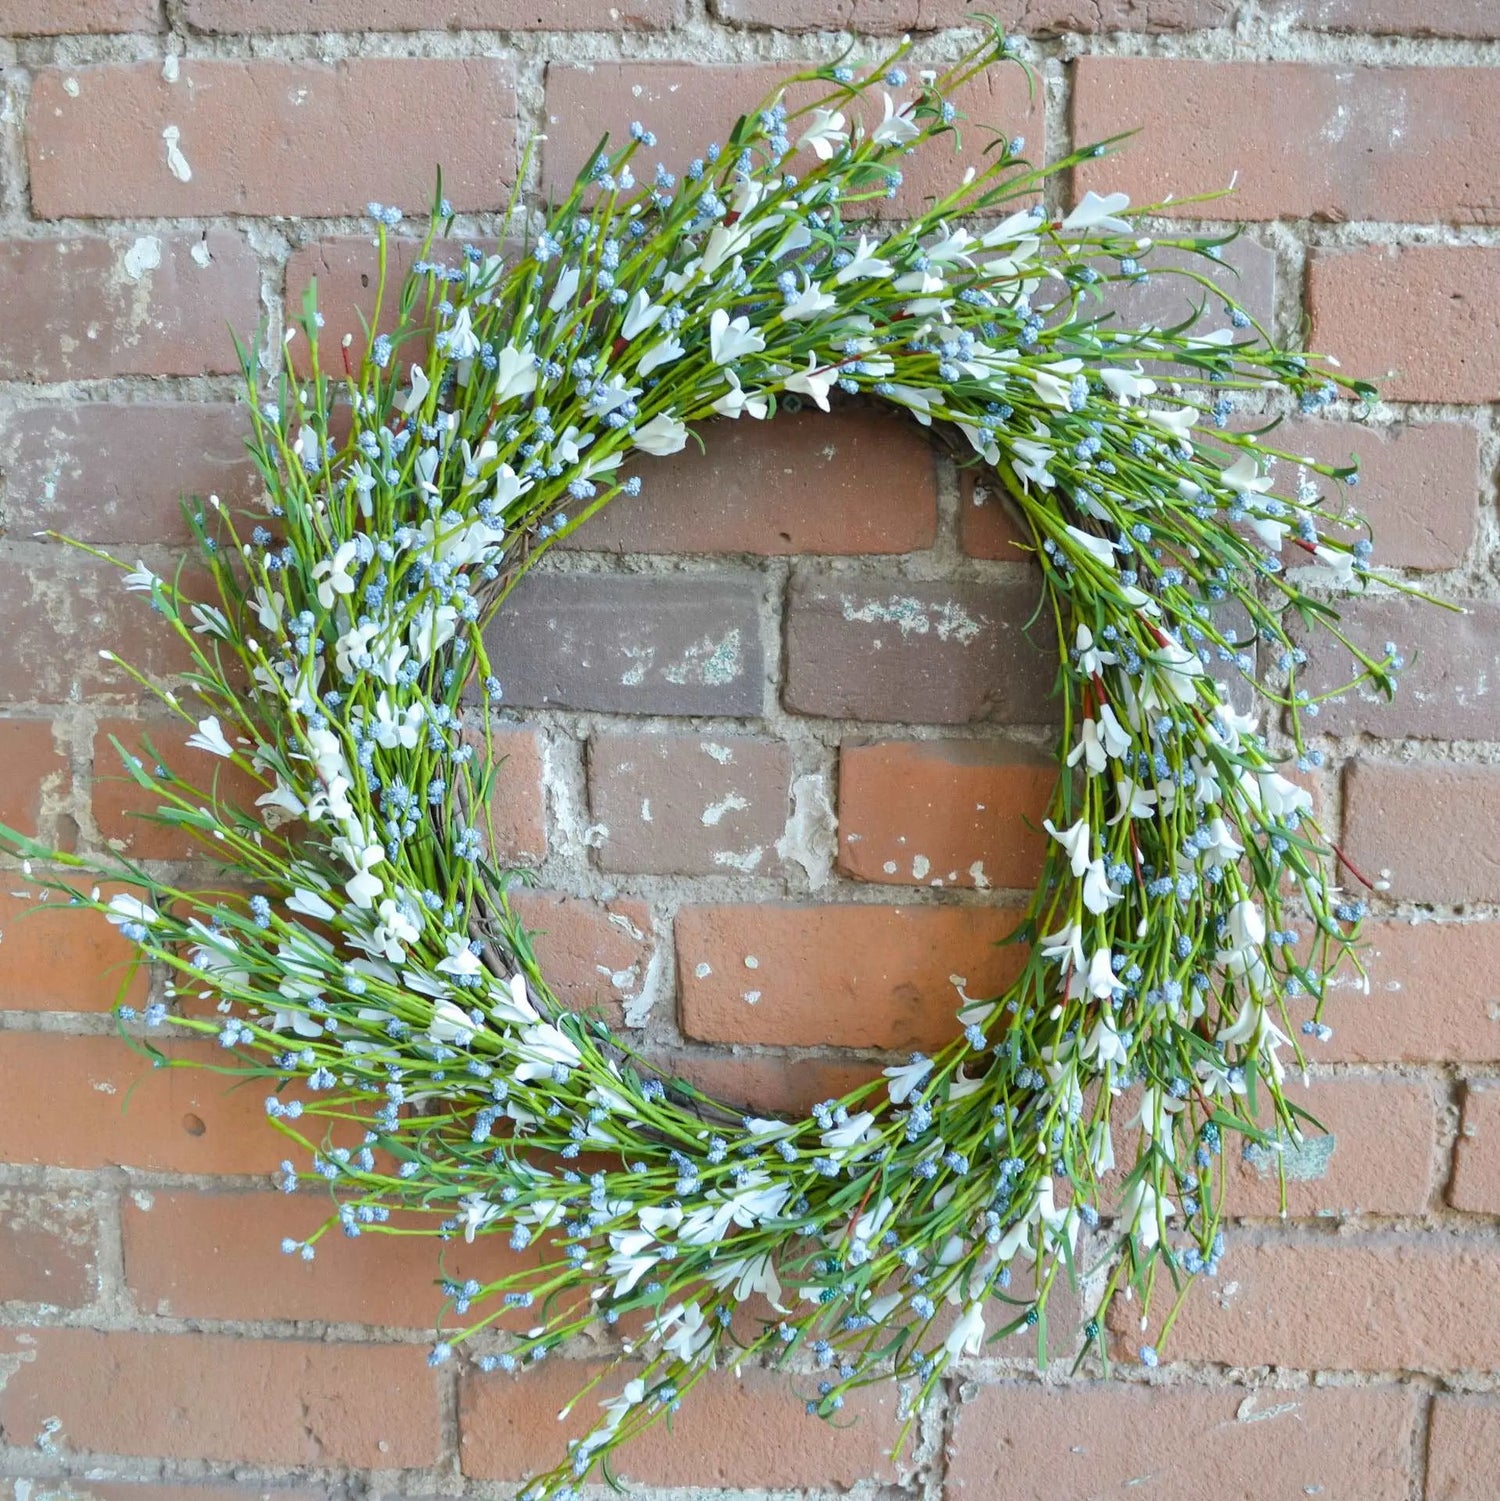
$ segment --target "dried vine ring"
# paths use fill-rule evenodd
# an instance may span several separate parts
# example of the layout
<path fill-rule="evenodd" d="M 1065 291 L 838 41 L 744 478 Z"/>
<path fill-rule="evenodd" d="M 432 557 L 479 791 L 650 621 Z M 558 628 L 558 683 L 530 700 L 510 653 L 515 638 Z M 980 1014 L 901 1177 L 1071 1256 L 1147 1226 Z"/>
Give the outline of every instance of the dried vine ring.
<path fill-rule="evenodd" d="M 1105 1258 L 1098 1314 L 1120 1288 L 1214 1268 L 1221 1254 L 1223 1132 L 1274 1142 L 1304 1118 L 1283 1090 L 1283 1049 L 1299 1052 L 1288 1000 L 1306 998 L 1304 1031 L 1319 1032 L 1324 976 L 1348 950 L 1364 908 L 1339 894 L 1309 800 L 1214 674 L 1239 675 L 1286 723 L 1292 754 L 1303 756 L 1300 635 L 1325 626 L 1356 656 L 1359 680 L 1389 691 L 1399 658 L 1363 654 L 1340 634 L 1335 612 L 1282 571 L 1282 554 L 1314 570 L 1307 587 L 1362 582 L 1368 548 L 1335 498 L 1355 471 L 1306 461 L 1296 496 L 1272 495 L 1265 438 L 1278 412 L 1369 391 L 1280 348 L 1203 273 L 1201 319 L 1175 328 L 1118 329 L 1101 315 L 1107 286 L 1140 277 L 1150 248 L 1122 197 L 1089 194 L 1064 218 L 1042 212 L 1043 170 L 999 142 L 958 190 L 883 231 L 850 222 L 894 189 L 904 153 L 955 131 L 952 93 L 1009 51 L 998 35 L 946 71 L 908 83 L 901 49 L 863 75 L 832 65 L 789 78 L 811 101 L 790 109 L 781 90 L 683 175 L 634 176 L 655 138 L 637 124 L 621 149 L 604 147 L 514 265 L 469 249 L 453 266 L 427 259 L 452 217 L 440 206 L 389 333 L 334 378 L 317 368 L 316 306 L 304 306 L 311 374 L 287 369 L 269 393 L 245 357 L 269 516 L 197 518 L 218 600 L 197 602 L 139 565 L 127 573 L 193 651 L 191 744 L 261 783 L 253 808 L 132 768 L 253 897 L 242 903 L 169 887 L 133 865 L 108 869 L 139 895 L 79 893 L 211 1007 L 120 1013 L 141 1047 L 161 1023 L 218 1035 L 226 1067 L 265 1076 L 274 1124 L 301 1149 L 284 1186 L 321 1185 L 335 1205 L 325 1229 L 503 1238 L 526 1255 L 500 1281 L 447 1286 L 434 1362 L 465 1341 L 484 1367 L 522 1368 L 597 1323 L 631 1330 L 596 1424 L 527 1495 L 563 1496 L 723 1359 L 791 1362 L 824 1417 L 857 1385 L 895 1376 L 923 1397 L 952 1362 L 1042 1315 L 1057 1276 L 1076 1277 L 1084 1245 Z M 493 769 L 464 728 L 465 693 L 500 694 L 480 628 L 528 566 L 615 495 L 640 488 L 629 465 L 683 448 L 693 422 L 768 419 L 790 394 L 827 410 L 836 390 L 873 398 L 954 440 L 1017 508 L 1041 571 L 1041 628 L 1056 634 L 1062 725 L 1044 868 L 1015 935 L 1026 957 L 1003 995 L 963 1000 L 957 1040 L 797 1119 L 753 1119 L 648 1073 L 602 1023 L 554 1004 L 479 823 Z M 1138 1123 L 1134 1161 L 1116 1167 L 1111 1130 L 1127 1109 Z M 1221 240 L 1187 235 L 1160 243 L 1214 260 Z M 532 1308 L 526 1333 L 503 1333 L 497 1321 L 513 1306 Z M 1225 425 L 1235 408 L 1266 415 L 1257 434 Z M 386 297 L 386 210 L 374 205 Z M 1229 635 L 1221 601 L 1251 627 Z M 15 840 L 61 866 L 85 862 Z M 878 97 L 879 124 L 853 117 Z M 759 1318 L 730 1317 L 756 1294 Z"/>

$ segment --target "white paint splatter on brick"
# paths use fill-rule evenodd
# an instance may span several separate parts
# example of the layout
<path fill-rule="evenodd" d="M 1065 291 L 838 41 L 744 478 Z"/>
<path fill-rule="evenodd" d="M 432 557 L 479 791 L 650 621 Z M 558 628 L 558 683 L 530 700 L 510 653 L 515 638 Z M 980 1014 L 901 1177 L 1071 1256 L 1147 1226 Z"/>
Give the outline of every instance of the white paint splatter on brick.
<path fill-rule="evenodd" d="M 162 138 L 165 144 L 165 157 L 168 168 L 179 181 L 186 183 L 192 179 L 192 170 L 179 145 L 181 137 L 180 127 L 173 125 L 168 125 L 162 129 Z"/>

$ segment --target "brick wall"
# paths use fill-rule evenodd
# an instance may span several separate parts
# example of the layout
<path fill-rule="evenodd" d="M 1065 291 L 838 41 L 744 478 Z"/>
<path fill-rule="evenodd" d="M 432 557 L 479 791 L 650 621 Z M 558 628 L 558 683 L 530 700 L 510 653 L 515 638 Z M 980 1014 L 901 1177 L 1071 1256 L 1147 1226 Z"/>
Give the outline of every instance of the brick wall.
<path fill-rule="evenodd" d="M 1241 295 L 1287 338 L 1309 317 L 1312 340 L 1387 392 L 1375 432 L 1301 428 L 1310 449 L 1362 453 L 1381 558 L 1471 607 L 1462 618 L 1375 600 L 1351 612 L 1356 635 L 1401 640 L 1414 660 L 1395 708 L 1332 707 L 1320 805 L 1358 863 L 1390 881 L 1372 930 L 1371 993 L 1341 990 L 1308 1104 L 1334 1138 L 1295 1164 L 1286 1224 L 1255 1162 L 1234 1163 L 1242 1223 L 1220 1277 L 1191 1294 L 1165 1367 L 1110 1383 L 1041 1381 L 1019 1341 L 950 1380 L 898 1470 L 881 1457 L 895 1430 L 893 1394 L 875 1390 L 844 1429 L 811 1422 L 782 1382 L 752 1371 L 708 1384 L 676 1426 L 627 1452 L 621 1469 L 644 1486 L 922 1498 L 1345 1497 L 1368 1501 L 1491 1497 L 1500 1464 L 1500 960 L 1500 596 L 1494 503 L 1500 368 L 1500 4 L 1493 0 L 990 0 L 1031 42 L 1044 87 L 1029 106 L 1017 74 L 968 99 L 969 113 L 1049 148 L 1144 124 L 1135 148 L 1085 177 L 1147 198 L 1239 183 L 1240 196 L 1206 210 L 1244 223 Z M 666 1065 L 764 1108 L 802 1106 L 870 1074 L 886 1051 L 936 1045 L 950 1032 L 953 973 L 978 990 L 1001 979 L 1007 956 L 991 948 L 1039 858 L 1023 820 L 1048 783 L 1047 671 L 1023 634 L 1031 588 L 1002 512 L 892 420 L 850 411 L 714 432 L 710 454 L 668 461 L 521 589 L 493 631 L 509 697 L 499 826 L 539 883 L 523 908 L 565 996 L 601 1004 Z M 180 862 L 180 842 L 127 816 L 140 805 L 109 744 L 151 729 L 150 713 L 97 655 L 105 644 L 155 669 L 174 665 L 164 633 L 96 564 L 35 535 L 51 527 L 162 565 L 180 549 L 179 491 L 248 498 L 226 324 L 279 344 L 284 305 L 317 273 L 332 334 L 352 327 L 371 259 L 358 212 L 369 197 L 421 209 L 439 158 L 465 234 L 488 235 L 527 130 L 547 131 L 533 193 L 566 180 L 602 127 L 643 117 L 678 157 L 722 128 L 787 60 L 832 54 L 840 26 L 874 38 L 921 27 L 924 53 L 952 53 L 969 0 L 71 0 L 0 0 L 0 817 L 70 846 Z M 0 1467 L 18 1501 L 59 1493 L 119 1501 L 512 1494 L 511 1482 L 561 1443 L 555 1416 L 585 1365 L 555 1362 L 518 1385 L 425 1363 L 433 1247 L 372 1236 L 303 1264 L 278 1252 L 313 1209 L 268 1190 L 279 1151 L 256 1096 L 198 1072 L 148 1077 L 108 1027 L 122 946 L 91 918 L 30 917 L 19 872 L 0 893 Z"/>

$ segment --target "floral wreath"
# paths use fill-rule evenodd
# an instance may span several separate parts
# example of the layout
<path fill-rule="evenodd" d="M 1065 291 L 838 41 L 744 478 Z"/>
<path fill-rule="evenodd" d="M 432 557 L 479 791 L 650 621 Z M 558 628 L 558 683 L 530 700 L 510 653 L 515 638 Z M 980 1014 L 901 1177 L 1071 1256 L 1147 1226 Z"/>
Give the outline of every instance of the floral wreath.
<path fill-rule="evenodd" d="M 620 1337 L 598 1421 L 524 1497 L 568 1497 L 628 1439 L 678 1406 L 712 1366 L 764 1361 L 798 1372 L 809 1412 L 832 1420 L 856 1386 L 901 1381 L 907 1427 L 950 1364 L 1031 1325 L 1045 1354 L 1047 1300 L 1060 1275 L 1099 1289 L 1084 1346 L 1107 1360 L 1102 1316 L 1122 1288 L 1149 1302 L 1163 1273 L 1174 1297 L 1222 1258 L 1226 1131 L 1276 1151 L 1312 1121 L 1283 1087 L 1302 1034 L 1321 1037 L 1326 978 L 1351 949 L 1365 905 L 1342 894 L 1311 800 L 1209 669 L 1240 677 L 1285 724 L 1303 770 L 1320 763 L 1301 730 L 1320 697 L 1297 686 L 1311 629 L 1341 641 L 1363 682 L 1390 694 L 1400 658 L 1363 652 L 1280 560 L 1307 565 L 1309 586 L 1364 584 L 1369 543 L 1338 534 L 1361 521 L 1319 490 L 1354 484 L 1358 471 L 1287 454 L 1263 441 L 1287 406 L 1311 412 L 1371 389 L 1283 349 L 1203 272 L 1197 314 L 1175 327 L 1119 328 L 1101 304 L 1110 285 L 1144 280 L 1156 246 L 1218 260 L 1224 236 L 1144 237 L 1124 196 L 1087 194 L 1061 219 L 1036 201 L 1044 179 L 1106 148 L 1035 168 L 1018 141 L 993 140 L 958 189 L 881 233 L 869 206 L 895 194 L 905 153 L 958 132 L 952 94 L 1014 48 L 996 31 L 952 67 L 908 80 L 902 46 L 863 74 L 837 64 L 797 73 L 682 174 L 634 175 L 651 131 L 600 149 L 513 265 L 469 247 L 452 266 L 429 258 L 453 216 L 440 202 L 387 332 L 333 376 L 319 368 L 315 289 L 303 303 L 307 374 L 286 363 L 271 392 L 241 348 L 268 513 L 249 529 L 214 500 L 188 512 L 218 601 L 113 558 L 192 652 L 183 698 L 120 664 L 195 727 L 188 744 L 261 784 L 252 808 L 126 754 L 128 771 L 224 868 L 227 891 L 179 890 L 131 862 L 83 859 L 7 834 L 25 856 L 104 873 L 138 893 L 109 896 L 38 876 L 104 916 L 175 981 L 144 1013 L 118 1004 L 121 1031 L 160 1066 L 188 1066 L 151 1040 L 161 1026 L 218 1037 L 225 1071 L 267 1080 L 267 1115 L 299 1151 L 281 1166 L 282 1187 L 328 1194 L 327 1223 L 284 1248 L 309 1260 L 328 1231 L 506 1239 L 518 1256 L 494 1282 L 444 1280 L 434 1364 L 466 1345 L 482 1369 L 521 1370 L 601 1323 Z M 1044 867 L 1013 937 L 1025 958 L 1002 994 L 962 998 L 959 1038 L 795 1119 L 750 1117 L 652 1069 L 601 1021 L 558 1005 L 509 900 L 517 875 L 492 860 L 490 713 L 503 694 L 481 627 L 531 565 L 616 495 L 641 489 L 627 464 L 681 450 L 706 419 L 768 420 L 792 396 L 826 411 L 838 391 L 905 412 L 984 470 L 1022 519 L 1042 583 L 1037 628 L 1056 639 L 1061 729 Z M 1296 495 L 1272 494 L 1271 457 L 1301 466 Z M 391 210 L 373 204 L 385 308 Z M 1134 1161 L 1117 1166 L 1112 1138 L 1133 1127 Z M 1251 622 L 1243 637 L 1220 624 L 1229 601 Z M 883 118 L 864 127 L 852 112 L 878 95 Z M 1265 414 L 1254 431 L 1227 426 L 1235 411 Z"/>

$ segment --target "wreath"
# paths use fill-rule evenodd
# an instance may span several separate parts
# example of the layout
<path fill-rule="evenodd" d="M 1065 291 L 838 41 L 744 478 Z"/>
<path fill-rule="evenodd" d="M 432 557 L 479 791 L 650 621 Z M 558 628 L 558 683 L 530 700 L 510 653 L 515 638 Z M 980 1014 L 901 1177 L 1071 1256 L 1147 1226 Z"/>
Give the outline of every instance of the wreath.
<path fill-rule="evenodd" d="M 1086 1344 L 1107 1362 L 1103 1315 L 1119 1292 L 1176 1299 L 1224 1255 L 1225 1133 L 1277 1150 L 1315 1124 L 1285 1086 L 1320 1021 L 1327 977 L 1352 948 L 1365 907 L 1335 883 L 1342 858 L 1314 819 L 1312 801 L 1220 679 L 1238 676 L 1283 724 L 1301 769 L 1319 764 L 1302 728 L 1326 693 L 1300 687 L 1309 636 L 1326 632 L 1353 657 L 1356 682 L 1392 693 L 1400 657 L 1366 652 L 1342 631 L 1327 588 L 1365 585 L 1370 548 L 1342 497 L 1358 470 L 1295 457 L 1266 441 L 1280 414 L 1374 393 L 1272 338 L 1212 278 L 1226 236 L 1147 237 L 1124 196 L 1087 194 L 1062 218 L 1040 206 L 1043 181 L 1115 143 L 1035 167 L 1018 141 L 990 140 L 958 189 L 882 229 L 870 209 L 896 192 L 907 152 L 958 137 L 954 93 L 1015 49 L 996 31 L 950 68 L 908 78 L 904 43 L 867 71 L 839 63 L 799 72 L 682 174 L 637 172 L 655 137 L 638 123 L 620 147 L 607 140 L 513 264 L 468 246 L 451 264 L 434 258 L 454 221 L 439 201 L 419 258 L 395 294 L 394 326 L 332 374 L 320 367 L 315 288 L 286 339 L 307 351 L 269 385 L 241 346 L 266 515 L 188 506 L 211 595 L 113 558 L 192 655 L 175 690 L 119 665 L 191 724 L 203 767 L 230 765 L 263 788 L 251 806 L 122 751 L 130 773 L 221 865 L 225 890 L 177 888 L 134 862 L 80 858 L 7 835 L 74 902 L 96 908 L 173 981 L 144 1011 L 118 1004 L 121 1032 L 161 1067 L 188 1066 L 152 1040 L 160 1028 L 217 1037 L 223 1072 L 265 1080 L 267 1115 L 294 1147 L 281 1186 L 328 1195 L 327 1223 L 285 1250 L 310 1260 L 325 1233 L 507 1240 L 504 1274 L 489 1282 L 444 1280 L 434 1364 L 466 1346 L 481 1368 L 519 1371 L 602 1324 L 617 1342 L 598 1420 L 524 1496 L 565 1497 L 720 1363 L 788 1365 L 814 1414 L 834 1420 L 854 1387 L 901 1381 L 908 1427 L 949 1366 L 1030 1325 L 1045 1356 L 1047 1298 L 1059 1279 L 1094 1278 Z M 827 411 L 838 392 L 870 399 L 931 429 L 1002 492 L 1021 519 L 1042 583 L 1035 633 L 1055 639 L 1061 724 L 1043 870 L 1015 931 L 1020 973 L 998 996 L 961 996 L 956 1039 L 794 1119 L 751 1117 L 651 1068 L 598 1018 L 559 1006 L 510 902 L 517 876 L 492 856 L 490 724 L 506 665 L 488 660 L 482 626 L 529 568 L 616 495 L 638 493 L 637 461 L 680 451 L 710 419 L 766 421 L 793 398 Z M 1107 314 L 1108 289 L 1144 279 L 1158 247 L 1190 253 L 1200 303 L 1181 325 L 1123 328 Z M 385 314 L 392 209 L 373 204 Z M 1265 471 L 1274 456 L 1301 466 L 1296 494 L 1277 495 Z M 64 879 L 81 865 L 131 888 L 109 897 Z M 1116 1163 L 1118 1129 L 1131 1131 L 1133 1160 Z"/>

